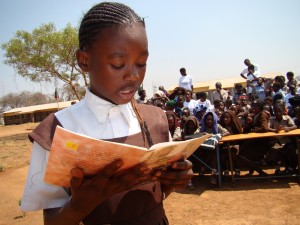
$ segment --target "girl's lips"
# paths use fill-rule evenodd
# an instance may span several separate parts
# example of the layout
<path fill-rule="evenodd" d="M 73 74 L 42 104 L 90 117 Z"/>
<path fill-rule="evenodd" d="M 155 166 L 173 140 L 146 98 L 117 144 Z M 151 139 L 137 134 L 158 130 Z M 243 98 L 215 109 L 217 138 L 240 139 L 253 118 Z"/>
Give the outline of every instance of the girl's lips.
<path fill-rule="evenodd" d="M 136 91 L 136 89 L 132 90 L 133 89 L 129 90 L 123 90 L 119 92 L 120 96 L 122 99 L 127 99 L 125 100 L 131 99 L 133 98 Z"/>

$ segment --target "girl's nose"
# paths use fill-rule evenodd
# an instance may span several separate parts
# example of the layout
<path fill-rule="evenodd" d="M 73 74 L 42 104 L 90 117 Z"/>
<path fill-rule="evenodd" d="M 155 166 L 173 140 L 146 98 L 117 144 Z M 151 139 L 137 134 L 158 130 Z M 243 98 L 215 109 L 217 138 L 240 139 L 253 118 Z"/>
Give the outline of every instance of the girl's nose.
<path fill-rule="evenodd" d="M 125 76 L 125 80 L 128 80 L 133 81 L 138 80 L 140 76 L 139 77 L 139 72 L 137 67 L 135 66 L 130 66 L 126 72 Z"/>

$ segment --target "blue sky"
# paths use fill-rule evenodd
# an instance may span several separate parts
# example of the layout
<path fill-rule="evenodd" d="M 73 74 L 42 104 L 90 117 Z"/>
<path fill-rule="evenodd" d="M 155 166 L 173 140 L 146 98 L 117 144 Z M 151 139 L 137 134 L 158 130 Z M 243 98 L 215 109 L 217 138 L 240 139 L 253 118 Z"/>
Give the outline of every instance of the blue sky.
<path fill-rule="evenodd" d="M 187 73 L 193 76 L 194 82 L 238 76 L 244 67 L 243 61 L 246 57 L 259 65 L 262 73 L 280 72 L 284 75 L 289 71 L 293 71 L 297 77 L 300 73 L 300 0 L 254 0 L 250 1 L 242 0 L 187 0 L 183 1 L 175 0 L 153 0 L 149 1 L 133 0 L 120 1 L 133 8 L 140 16 L 145 17 L 148 36 L 150 54 L 144 86 L 148 94 L 152 96 L 152 87 L 162 85 L 168 87 L 177 84 L 179 76 L 179 69 L 183 67 L 187 68 Z M 44 23 L 53 22 L 58 30 L 70 23 L 74 26 L 78 27 L 83 14 L 93 5 L 99 2 L 91 0 L 53 0 L 49 1 L 35 0 L 2 0 L 0 10 L 0 44 L 7 42 L 12 38 L 17 30 L 23 30 L 30 31 Z M 14 70 L 3 63 L 4 50 L 0 49 L 0 97 L 11 92 L 19 92 L 23 90 L 34 91 L 41 91 L 46 94 L 53 93 L 54 87 L 50 84 L 34 84 L 18 76 Z"/>

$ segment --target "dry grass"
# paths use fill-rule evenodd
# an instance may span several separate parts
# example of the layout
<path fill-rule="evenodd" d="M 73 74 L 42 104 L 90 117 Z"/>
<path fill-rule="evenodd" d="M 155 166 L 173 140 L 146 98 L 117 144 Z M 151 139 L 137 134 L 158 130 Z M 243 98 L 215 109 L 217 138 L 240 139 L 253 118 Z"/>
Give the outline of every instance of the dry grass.
<path fill-rule="evenodd" d="M 26 165 L 29 165 L 31 152 L 31 144 L 29 140 L 28 139 L 28 134 L 18 134 L 14 135 L 5 137 L 1 137 L 0 142 L 0 167 L 2 167 L 2 171 L 4 171 L 8 169 L 14 169 L 22 167 Z"/>
<path fill-rule="evenodd" d="M 31 152 L 31 143 L 28 139 L 28 133 L 32 131 L 37 124 L 31 123 L 19 125 L 3 126 L 0 127 L 0 172 L 8 170 L 20 168 L 29 165 Z"/>

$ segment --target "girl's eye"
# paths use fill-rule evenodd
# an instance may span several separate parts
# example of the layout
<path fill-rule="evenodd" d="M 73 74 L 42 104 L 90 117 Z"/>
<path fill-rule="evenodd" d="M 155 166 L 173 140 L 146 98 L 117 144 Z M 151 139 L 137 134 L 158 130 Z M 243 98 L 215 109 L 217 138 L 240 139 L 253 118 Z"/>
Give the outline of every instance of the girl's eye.
<path fill-rule="evenodd" d="M 141 68 L 146 67 L 147 64 L 145 63 L 141 63 L 136 65 Z"/>
<path fill-rule="evenodd" d="M 121 69 L 125 67 L 125 65 L 117 65 L 111 64 L 111 67 L 114 69 L 118 69 L 116 70 Z"/>

